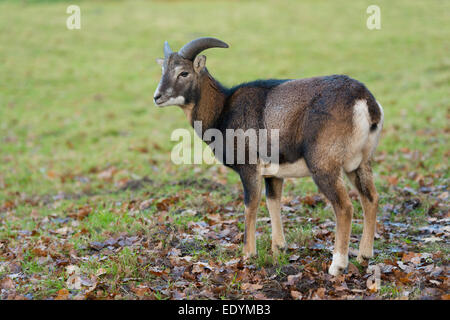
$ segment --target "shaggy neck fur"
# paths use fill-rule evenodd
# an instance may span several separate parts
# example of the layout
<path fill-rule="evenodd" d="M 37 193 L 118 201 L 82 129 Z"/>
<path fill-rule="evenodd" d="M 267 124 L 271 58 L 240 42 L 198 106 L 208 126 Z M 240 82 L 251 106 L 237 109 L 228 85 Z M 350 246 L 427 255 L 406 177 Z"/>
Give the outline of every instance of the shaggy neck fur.
<path fill-rule="evenodd" d="M 195 121 L 202 121 L 202 135 L 208 128 L 214 128 L 223 111 L 226 99 L 226 89 L 216 80 L 212 77 L 206 69 L 201 73 L 200 86 L 200 92 L 199 97 L 195 104 L 191 105 L 191 115 L 188 119 L 193 127 Z"/>

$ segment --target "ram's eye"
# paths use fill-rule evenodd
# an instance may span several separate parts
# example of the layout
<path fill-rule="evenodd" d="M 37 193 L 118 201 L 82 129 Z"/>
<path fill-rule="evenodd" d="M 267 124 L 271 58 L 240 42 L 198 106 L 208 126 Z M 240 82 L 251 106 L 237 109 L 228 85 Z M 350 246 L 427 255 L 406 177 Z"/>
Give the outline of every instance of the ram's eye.
<path fill-rule="evenodd" d="M 187 77 L 189 73 L 187 72 L 182 72 L 178 75 L 182 77 Z"/>

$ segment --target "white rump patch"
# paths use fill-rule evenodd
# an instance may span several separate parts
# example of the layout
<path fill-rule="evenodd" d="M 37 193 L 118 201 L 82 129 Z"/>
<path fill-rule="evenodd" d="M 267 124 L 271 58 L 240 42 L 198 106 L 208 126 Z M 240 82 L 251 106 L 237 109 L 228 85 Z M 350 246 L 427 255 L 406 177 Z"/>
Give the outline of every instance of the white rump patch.
<path fill-rule="evenodd" d="M 367 101 L 362 99 L 357 101 L 353 107 L 353 129 L 351 137 L 349 141 L 348 146 L 347 152 L 344 163 L 344 171 L 349 172 L 356 170 L 360 165 L 363 159 L 368 156 L 367 151 L 370 129 L 370 114 L 369 116 Z"/>
<path fill-rule="evenodd" d="M 380 109 L 381 115 L 380 124 L 381 124 L 380 126 L 381 128 L 384 121 L 384 111 L 382 106 L 377 100 L 377 103 Z"/>

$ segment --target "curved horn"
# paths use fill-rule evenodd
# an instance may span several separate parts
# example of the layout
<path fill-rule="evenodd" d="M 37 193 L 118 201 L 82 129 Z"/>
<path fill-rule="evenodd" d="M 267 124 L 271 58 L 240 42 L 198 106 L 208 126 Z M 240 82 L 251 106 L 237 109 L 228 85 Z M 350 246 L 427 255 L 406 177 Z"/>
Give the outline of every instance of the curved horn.
<path fill-rule="evenodd" d="M 229 46 L 224 42 L 215 38 L 207 37 L 202 37 L 204 38 L 199 38 L 191 41 L 182 47 L 177 53 L 184 58 L 189 60 L 193 60 L 199 53 L 206 49 L 215 47 L 222 48 L 228 48 Z"/>
<path fill-rule="evenodd" d="M 164 56 L 167 57 L 169 55 L 173 52 L 170 47 L 167 41 L 165 41 L 164 46 Z"/>

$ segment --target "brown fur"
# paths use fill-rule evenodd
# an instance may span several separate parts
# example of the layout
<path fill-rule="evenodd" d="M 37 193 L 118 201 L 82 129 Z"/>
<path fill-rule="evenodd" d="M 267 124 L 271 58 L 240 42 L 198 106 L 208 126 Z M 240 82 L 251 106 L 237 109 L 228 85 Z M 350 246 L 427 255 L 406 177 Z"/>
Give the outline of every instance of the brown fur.
<path fill-rule="evenodd" d="M 266 201 L 268 210 L 271 218 L 272 232 L 272 251 L 277 254 L 279 250 L 285 247 L 285 240 L 282 223 L 281 214 L 281 199 L 282 195 L 283 179 L 271 177 L 265 178 L 266 190 Z"/>
<path fill-rule="evenodd" d="M 203 132 L 211 127 L 222 131 L 224 138 L 226 129 L 279 129 L 280 163 L 295 163 L 303 158 L 314 181 L 320 190 L 330 200 L 336 215 L 336 234 L 335 253 L 341 255 L 333 263 L 330 273 L 337 274 L 346 264 L 343 257 L 347 257 L 353 211 L 353 207 L 343 181 L 344 163 L 349 156 L 348 149 L 354 138 L 358 123 L 354 123 L 355 104 L 358 100 L 366 102 L 370 134 L 379 135 L 379 126 L 382 122 L 382 111 L 370 91 L 361 83 L 346 76 L 339 75 L 293 80 L 261 80 L 227 89 L 211 76 L 204 66 L 206 58 L 196 59 L 194 63 L 173 53 L 164 60 L 165 73 L 160 83 L 162 95 L 171 87 L 173 97 L 182 96 L 186 102 L 182 107 L 192 126 L 195 121 L 201 121 Z M 373 181 L 369 161 L 370 154 L 366 151 L 358 168 L 352 172 L 345 172 L 359 191 L 365 216 L 364 230 L 361 245 L 360 257 L 371 257 L 378 199 Z M 255 231 L 256 227 L 256 217 L 261 195 L 262 178 L 257 164 L 226 164 L 240 175 L 244 190 L 245 215 L 244 252 L 247 256 L 256 253 Z M 283 178 L 265 177 L 268 206 L 272 221 L 272 247 L 274 251 L 285 245 L 280 213 Z M 175 73 L 181 70 L 189 73 L 186 79 L 180 78 Z M 247 141 L 246 150 L 250 147 Z"/>

